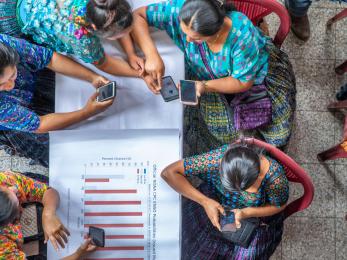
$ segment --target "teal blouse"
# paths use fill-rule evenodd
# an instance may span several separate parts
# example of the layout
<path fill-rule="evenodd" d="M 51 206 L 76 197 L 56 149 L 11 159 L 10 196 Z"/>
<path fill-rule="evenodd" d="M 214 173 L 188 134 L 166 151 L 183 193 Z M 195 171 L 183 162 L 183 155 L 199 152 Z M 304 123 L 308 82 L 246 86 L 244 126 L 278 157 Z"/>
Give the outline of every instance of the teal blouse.
<path fill-rule="evenodd" d="M 23 33 L 31 36 L 36 43 L 50 48 L 58 52 L 77 56 L 78 58 L 87 63 L 100 64 L 104 61 L 105 54 L 101 43 L 98 37 L 87 31 L 88 23 L 86 19 L 86 6 L 89 0 L 22 0 L 17 8 L 17 17 L 21 24 Z M 22 5 L 24 5 L 24 15 L 23 12 Z"/>
<path fill-rule="evenodd" d="M 209 64 L 216 78 L 221 78 L 231 76 L 243 82 L 255 80 L 255 84 L 261 84 L 268 71 L 268 54 L 266 50 L 266 43 L 269 39 L 262 35 L 259 31 L 246 16 L 239 12 L 231 12 L 226 15 L 232 20 L 232 28 L 221 51 L 214 53 L 209 49 L 206 43 L 203 44 Z M 210 79 L 210 75 L 204 65 L 197 44 L 186 41 L 186 35 L 181 31 L 178 15 L 185 0 L 169 0 L 165 2 L 152 4 L 147 7 L 147 20 L 150 26 L 153 26 L 161 30 L 165 30 L 179 48 L 184 52 L 186 61 L 187 68 L 193 79 L 202 80 L 206 80 Z"/>
<path fill-rule="evenodd" d="M 228 148 L 228 144 L 201 155 L 197 155 L 189 158 L 184 159 L 184 172 L 186 176 L 190 176 L 194 175 L 197 176 L 208 184 L 214 191 L 222 205 L 231 207 L 232 209 L 250 207 L 259 207 L 267 204 L 279 207 L 287 203 L 289 196 L 289 186 L 283 166 L 274 159 L 268 156 L 266 158 L 270 161 L 270 166 L 268 171 L 263 179 L 258 191 L 253 193 L 245 191 L 237 192 L 229 192 L 223 188 L 220 178 L 220 163 L 224 155 Z"/>

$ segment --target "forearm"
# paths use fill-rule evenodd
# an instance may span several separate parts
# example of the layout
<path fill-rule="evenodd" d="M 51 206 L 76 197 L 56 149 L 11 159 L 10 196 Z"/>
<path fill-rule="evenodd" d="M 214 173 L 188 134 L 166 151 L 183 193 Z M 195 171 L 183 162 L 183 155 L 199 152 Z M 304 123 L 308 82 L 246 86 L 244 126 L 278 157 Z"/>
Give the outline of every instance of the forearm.
<path fill-rule="evenodd" d="M 118 76 L 134 77 L 138 77 L 138 72 L 131 68 L 129 64 L 125 61 L 108 55 L 106 55 L 105 60 L 101 65 L 96 65 L 97 68 L 107 73 Z"/>
<path fill-rule="evenodd" d="M 259 217 L 265 217 L 274 215 L 279 213 L 285 209 L 286 205 L 281 206 L 280 208 L 275 206 L 269 205 L 264 205 L 266 206 L 258 207 L 250 207 L 242 209 L 242 211 L 244 218 Z"/>
<path fill-rule="evenodd" d="M 88 118 L 92 115 L 87 112 L 83 109 L 72 112 L 62 113 L 54 113 L 42 116 L 40 116 L 40 123 L 39 127 L 36 131 L 36 133 L 47 133 L 48 131 L 52 131 L 56 130 L 63 129 L 74 124 L 82 121 Z"/>
<path fill-rule="evenodd" d="M 56 210 L 59 206 L 60 199 L 59 194 L 55 189 L 51 188 L 44 193 L 44 195 L 42 201 L 42 203 L 44 207 L 44 213 L 48 213 L 55 214 Z"/>
<path fill-rule="evenodd" d="M 92 82 L 94 77 L 98 76 L 96 73 L 84 66 L 65 56 L 58 53 L 54 52 L 53 56 L 50 62 L 47 67 L 52 70 L 58 73 L 77 78 L 90 82 Z"/>
<path fill-rule="evenodd" d="M 64 257 L 64 258 L 61 259 L 64 260 L 78 260 L 82 257 L 76 252 L 72 254 L 72 255 Z"/>
<path fill-rule="evenodd" d="M 247 82 L 248 83 L 243 83 L 237 79 L 236 79 L 232 77 L 224 77 L 226 78 L 222 78 L 206 81 L 205 89 L 204 92 L 213 92 L 227 94 L 232 94 L 237 93 L 244 92 L 250 89 L 253 84 L 253 81 Z"/>
<path fill-rule="evenodd" d="M 174 166 L 178 164 L 184 164 L 182 163 L 184 162 L 180 161 L 171 165 L 164 169 L 161 175 L 161 176 L 175 191 L 179 193 L 185 197 L 198 203 L 202 205 L 206 199 L 209 199 L 207 197 L 191 185 L 189 181 L 180 172 L 174 170 L 173 167 Z"/>
<path fill-rule="evenodd" d="M 149 28 L 147 21 L 146 11 L 147 7 L 141 7 L 134 12 L 134 24 L 133 28 L 134 28 L 131 33 L 132 37 L 137 44 L 141 49 L 147 58 L 151 56 L 152 55 L 159 55 L 158 51 L 150 35 Z"/>
<path fill-rule="evenodd" d="M 122 48 L 127 55 L 128 57 L 135 54 L 135 50 L 132 39 L 131 38 L 130 34 L 127 35 L 123 37 L 118 40 Z"/>

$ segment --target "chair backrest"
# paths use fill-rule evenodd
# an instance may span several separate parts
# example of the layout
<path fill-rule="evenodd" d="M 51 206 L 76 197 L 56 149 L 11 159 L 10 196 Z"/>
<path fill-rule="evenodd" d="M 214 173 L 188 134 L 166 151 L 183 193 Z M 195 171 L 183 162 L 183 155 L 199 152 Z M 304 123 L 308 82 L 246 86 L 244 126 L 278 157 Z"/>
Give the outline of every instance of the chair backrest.
<path fill-rule="evenodd" d="M 284 211 L 286 218 L 296 212 L 301 211 L 307 208 L 311 203 L 313 199 L 314 193 L 314 187 L 311 179 L 304 169 L 298 165 L 295 161 L 286 154 L 279 149 L 269 144 L 257 139 L 253 138 L 245 138 L 244 141 L 250 144 L 255 145 L 264 149 L 275 159 L 280 163 L 281 163 L 285 170 L 288 181 L 299 183 L 303 186 L 304 190 L 304 194 L 299 198 L 288 204 Z"/>
<path fill-rule="evenodd" d="M 276 13 L 280 20 L 280 25 L 276 34 L 273 41 L 277 47 L 281 47 L 281 46 L 288 34 L 290 30 L 290 24 L 291 22 L 290 17 L 285 7 L 280 3 L 275 0 L 226 0 L 231 2 L 235 6 L 238 11 L 243 13 L 252 21 L 254 25 L 257 25 L 260 20 L 271 13 Z"/>

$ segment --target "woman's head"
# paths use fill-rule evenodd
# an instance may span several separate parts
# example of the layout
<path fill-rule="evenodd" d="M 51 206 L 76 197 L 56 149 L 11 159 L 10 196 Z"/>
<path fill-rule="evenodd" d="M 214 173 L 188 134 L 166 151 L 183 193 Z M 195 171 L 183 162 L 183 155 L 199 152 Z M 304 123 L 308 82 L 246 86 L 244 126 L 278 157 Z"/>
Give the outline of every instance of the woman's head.
<path fill-rule="evenodd" d="M 17 69 L 16 67 L 19 61 L 19 56 L 17 52 L 12 48 L 2 43 L 0 43 L 0 91 L 9 91 L 13 89 L 15 85 L 15 81 L 17 77 Z"/>
<path fill-rule="evenodd" d="M 1 204 L 0 211 L 0 227 L 8 224 L 13 222 L 15 219 L 19 217 L 20 209 L 19 201 L 16 195 L 16 189 L 14 188 L 9 188 L 4 186 L 0 186 L 0 206 Z"/>
<path fill-rule="evenodd" d="M 88 21 L 92 24 L 92 26 L 95 31 L 100 37 L 109 39 L 113 40 L 121 37 L 130 30 L 133 20 L 132 12 L 131 8 L 129 4 L 126 0 L 90 0 L 87 5 L 87 13 L 86 13 Z"/>
<path fill-rule="evenodd" d="M 220 167 L 221 181 L 224 188 L 230 192 L 234 191 L 238 191 L 245 190 L 252 186 L 258 177 L 260 172 L 260 159 L 261 151 L 256 148 L 246 144 L 237 144 L 233 145 L 227 150 L 222 159 Z"/>
<path fill-rule="evenodd" d="M 187 0 L 184 4 L 180 12 L 179 17 L 181 25 L 182 30 L 187 36 L 187 41 L 194 41 L 199 43 L 205 41 L 214 36 L 219 32 L 222 27 L 227 12 L 234 10 L 233 5 L 224 3 L 224 0 Z"/>

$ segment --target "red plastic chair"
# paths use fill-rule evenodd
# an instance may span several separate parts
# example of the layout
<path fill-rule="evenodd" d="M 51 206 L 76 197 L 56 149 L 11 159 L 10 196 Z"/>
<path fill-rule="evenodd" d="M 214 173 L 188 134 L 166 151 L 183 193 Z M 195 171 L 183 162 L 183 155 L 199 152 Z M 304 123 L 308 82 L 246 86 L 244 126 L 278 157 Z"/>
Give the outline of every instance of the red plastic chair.
<path fill-rule="evenodd" d="M 236 8 L 239 11 L 243 13 L 252 21 L 254 25 L 258 25 L 262 18 L 272 13 L 276 13 L 280 20 L 280 25 L 276 34 L 273 41 L 276 46 L 280 48 L 282 44 L 287 36 L 290 30 L 291 21 L 288 13 L 285 7 L 280 3 L 275 0 L 229 0 Z"/>
<path fill-rule="evenodd" d="M 257 139 L 253 138 L 244 138 L 244 141 L 250 144 L 263 148 L 275 159 L 284 167 L 287 177 L 289 181 L 298 183 L 302 184 L 304 190 L 304 194 L 299 198 L 288 204 L 284 211 L 286 218 L 295 213 L 303 210 L 307 208 L 311 203 L 313 199 L 314 195 L 314 187 L 312 181 L 310 177 L 303 168 L 298 165 L 295 161 L 283 152 L 277 148 L 269 144 Z"/>

